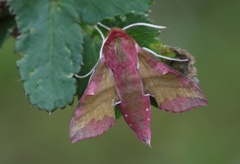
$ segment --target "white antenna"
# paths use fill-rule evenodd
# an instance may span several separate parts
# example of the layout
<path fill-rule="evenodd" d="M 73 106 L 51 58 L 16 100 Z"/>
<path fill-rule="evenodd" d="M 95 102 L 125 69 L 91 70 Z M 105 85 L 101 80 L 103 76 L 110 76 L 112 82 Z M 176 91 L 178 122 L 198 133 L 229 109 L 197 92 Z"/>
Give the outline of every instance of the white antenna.
<path fill-rule="evenodd" d="M 92 71 L 90 71 L 86 74 L 81 76 L 76 74 L 74 76 L 78 78 L 84 78 L 88 76 L 93 72 L 94 72 L 94 71 L 97 66 L 99 62 L 99 59 L 98 61 L 91 70 Z"/>
<path fill-rule="evenodd" d="M 92 71 L 90 71 L 86 74 L 81 76 L 76 74 L 74 76 L 78 78 L 84 78 L 88 76 L 92 73 L 93 73 L 99 62 L 99 60 L 102 56 L 102 52 L 103 46 L 105 42 L 107 39 L 106 37 L 106 40 L 102 32 L 97 26 L 96 24 L 95 26 L 94 26 L 101 36 L 101 37 L 103 41 L 102 45 L 101 46 L 99 58 L 97 62 L 91 70 Z M 108 27 L 104 25 L 99 22 L 98 24 L 103 27 L 107 29 L 108 30 L 110 30 L 110 28 L 108 28 Z"/>
<path fill-rule="evenodd" d="M 125 30 L 132 27 L 139 26 L 143 26 L 150 27 L 158 29 L 163 29 L 167 27 L 163 26 L 160 26 L 147 23 L 145 23 L 139 22 L 141 23 L 137 23 L 131 24 L 121 29 L 124 30 Z"/>
<path fill-rule="evenodd" d="M 94 26 L 97 31 L 98 31 L 102 38 L 102 40 L 105 40 L 105 38 L 103 34 L 99 28 L 98 29 L 97 25 Z"/>
<path fill-rule="evenodd" d="M 97 24 L 109 31 L 112 30 L 110 28 L 99 22 Z"/>
<path fill-rule="evenodd" d="M 132 27 L 140 26 L 144 26 L 158 29 L 163 29 L 167 27 L 163 26 L 160 26 L 147 23 L 146 23 L 138 22 L 140 23 L 135 23 L 127 26 L 121 29 L 124 30 L 125 30 Z M 160 55 L 149 49 L 145 47 L 143 47 L 141 48 L 149 52 L 155 56 L 161 58 L 173 61 L 179 61 L 181 62 L 188 61 L 188 59 L 180 59 L 172 58 L 161 55 Z"/>
<path fill-rule="evenodd" d="M 143 47 L 141 48 L 149 52 L 155 56 L 161 58 L 173 61 L 180 61 L 181 62 L 188 61 L 188 59 L 181 59 L 171 58 L 166 56 L 160 55 L 149 49 L 145 47 Z"/>

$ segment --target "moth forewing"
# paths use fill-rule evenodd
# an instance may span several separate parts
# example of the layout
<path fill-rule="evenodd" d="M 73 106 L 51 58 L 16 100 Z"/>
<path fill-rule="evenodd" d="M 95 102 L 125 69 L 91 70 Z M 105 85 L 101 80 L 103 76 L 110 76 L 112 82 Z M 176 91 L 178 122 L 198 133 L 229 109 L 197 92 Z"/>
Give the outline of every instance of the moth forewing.
<path fill-rule="evenodd" d="M 181 112 L 200 106 L 205 106 L 207 103 L 206 99 L 203 93 L 200 89 L 196 84 L 186 77 L 152 56 L 148 51 L 142 50 L 139 54 L 139 65 L 140 63 L 139 72 L 145 87 L 155 99 L 157 101 L 159 108 L 167 111 L 176 112 Z"/>

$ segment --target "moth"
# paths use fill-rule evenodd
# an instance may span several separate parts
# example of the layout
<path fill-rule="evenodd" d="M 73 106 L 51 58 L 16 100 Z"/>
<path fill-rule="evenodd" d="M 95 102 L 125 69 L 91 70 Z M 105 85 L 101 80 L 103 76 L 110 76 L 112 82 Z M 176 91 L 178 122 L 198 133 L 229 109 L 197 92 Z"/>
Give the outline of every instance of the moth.
<path fill-rule="evenodd" d="M 172 112 L 183 112 L 193 108 L 207 105 L 207 101 L 203 93 L 196 83 L 159 60 L 154 52 L 146 48 L 140 47 L 136 41 L 124 31 L 129 28 L 136 26 L 147 26 L 160 29 L 165 27 L 142 23 L 137 23 L 128 26 L 122 29 L 118 28 L 109 29 L 109 33 L 106 40 L 100 30 L 96 27 L 104 40 L 100 52 L 100 56 L 99 60 L 91 73 L 91 77 L 87 87 L 71 119 L 69 127 L 69 133 L 72 143 L 85 139 L 99 136 L 108 130 L 116 122 L 115 117 L 114 107 L 117 103 L 126 122 L 129 126 L 143 143 L 150 145 L 151 138 L 150 123 L 151 115 L 150 96 L 154 97 L 160 109 Z"/>

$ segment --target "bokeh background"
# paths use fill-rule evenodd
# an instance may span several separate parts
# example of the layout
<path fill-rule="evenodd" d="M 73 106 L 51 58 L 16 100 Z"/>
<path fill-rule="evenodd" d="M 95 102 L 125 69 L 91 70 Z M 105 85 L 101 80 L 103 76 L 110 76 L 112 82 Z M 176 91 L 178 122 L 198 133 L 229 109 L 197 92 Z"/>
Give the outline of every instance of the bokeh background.
<path fill-rule="evenodd" d="M 127 125 L 122 118 L 106 133 L 100 137 L 79 142 L 71 145 L 68 136 L 68 123 L 78 101 L 64 110 L 58 110 L 50 115 L 46 112 L 29 105 L 28 99 L 25 95 L 15 62 L 20 56 L 13 53 L 14 39 L 8 39 L 0 53 L 0 164 L 31 163 L 39 164 L 46 163 L 70 164 L 81 163 L 87 164 L 96 163 L 112 163 L 119 164 L 123 163 L 154 164 L 158 163 L 167 164 L 240 164 L 240 158 L 240 44 L 240 0 L 222 0 L 218 1 L 212 0 L 183 0 L 179 1 L 169 0 L 157 0 L 153 6 L 150 15 L 156 24 L 168 26 L 161 32 L 161 39 L 165 44 L 186 49 L 196 57 L 200 85 L 207 96 L 209 103 L 207 107 L 199 108 L 180 114 L 169 113 L 152 108 L 152 119 L 151 123 L 152 135 L 152 149 L 141 143 Z"/>

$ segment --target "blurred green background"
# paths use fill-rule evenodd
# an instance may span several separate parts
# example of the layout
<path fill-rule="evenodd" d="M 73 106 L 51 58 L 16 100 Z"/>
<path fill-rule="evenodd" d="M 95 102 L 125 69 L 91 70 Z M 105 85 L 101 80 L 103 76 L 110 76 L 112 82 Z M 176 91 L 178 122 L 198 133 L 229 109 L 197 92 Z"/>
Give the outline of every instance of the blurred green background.
<path fill-rule="evenodd" d="M 196 57 L 200 85 L 207 96 L 209 103 L 207 107 L 195 109 L 185 113 L 179 114 L 168 113 L 157 109 L 152 109 L 152 119 L 151 123 L 152 137 L 152 149 L 141 143 L 127 125 L 122 118 L 106 133 L 100 137 L 79 142 L 75 144 L 71 144 L 68 137 L 68 123 L 78 101 L 64 110 L 59 109 L 50 116 L 44 111 L 40 111 L 35 107 L 29 105 L 28 99 L 25 95 L 15 62 L 20 56 L 13 53 L 14 39 L 8 39 L 0 53 L 0 164 L 31 163 L 39 164 L 46 163 L 60 164 L 89 163 L 124 163 L 153 164 L 157 163 L 170 164 L 240 164 L 240 61 L 240 7 L 240 0 L 227 1 L 203 0 L 184 0 L 180 1 L 168 0 L 157 0 L 153 6 L 150 15 L 156 24 L 167 26 L 167 29 L 162 30 L 161 39 L 165 44 L 186 49 Z"/>

